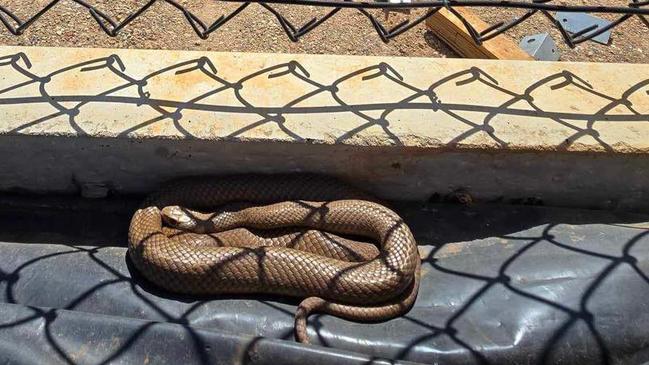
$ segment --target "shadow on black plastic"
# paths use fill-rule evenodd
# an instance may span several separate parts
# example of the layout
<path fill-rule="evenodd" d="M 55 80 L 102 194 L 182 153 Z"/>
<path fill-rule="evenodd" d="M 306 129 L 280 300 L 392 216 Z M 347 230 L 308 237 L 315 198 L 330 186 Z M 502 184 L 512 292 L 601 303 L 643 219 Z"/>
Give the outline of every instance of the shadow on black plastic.
<path fill-rule="evenodd" d="M 402 360 L 429 363 L 459 364 L 550 363 L 592 364 L 637 363 L 649 360 L 646 343 L 649 315 L 644 308 L 649 290 L 649 231 L 646 216 L 617 213 L 528 207 L 484 206 L 469 208 L 434 204 L 424 209 L 405 205 L 399 209 L 417 238 L 424 256 L 422 288 L 414 309 L 402 318 L 384 324 L 356 324 L 324 316 L 314 316 L 309 323 L 317 341 L 328 348 L 306 347 L 293 343 L 292 322 L 296 300 L 262 296 L 232 296 L 201 298 L 173 295 L 160 291 L 138 276 L 127 261 L 124 248 L 124 238 L 109 235 L 102 248 L 71 245 L 2 244 L 0 262 L 0 287 L 5 315 L 0 324 L 0 342 L 40 340 L 56 353 L 44 360 L 70 364 L 128 362 L 152 356 L 146 349 L 154 349 L 161 358 L 198 363 L 296 363 L 307 360 L 314 363 L 379 363 Z M 18 232 L 10 233 L 19 219 L 0 222 L 0 241 L 31 242 L 26 223 Z M 112 228 L 99 222 L 86 228 L 98 239 Z M 78 233 L 62 232 L 60 236 L 74 242 Z M 264 320 L 263 334 L 248 332 Z M 125 211 L 120 219 L 127 220 L 131 212 Z M 252 326 L 237 333 L 236 326 Z M 216 322 L 230 329 L 211 327 Z"/>

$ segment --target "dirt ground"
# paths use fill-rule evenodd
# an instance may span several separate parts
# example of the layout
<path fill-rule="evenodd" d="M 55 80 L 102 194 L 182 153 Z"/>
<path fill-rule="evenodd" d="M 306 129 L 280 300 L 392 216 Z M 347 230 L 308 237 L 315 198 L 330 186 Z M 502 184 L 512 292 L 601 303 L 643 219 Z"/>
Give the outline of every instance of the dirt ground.
<path fill-rule="evenodd" d="M 62 1 L 21 36 L 15 37 L 3 28 L 0 32 L 0 44 L 13 45 L 170 49 L 258 52 L 346 54 L 348 55 L 387 55 L 419 57 L 456 57 L 456 55 L 430 32 L 423 23 L 386 44 L 381 41 L 368 19 L 356 10 L 344 9 L 297 43 L 290 41 L 273 15 L 257 4 L 252 4 L 239 15 L 205 40 L 198 39 L 180 11 L 168 4 L 157 3 L 114 38 L 105 36 L 88 11 L 70 1 Z M 649 62 L 649 30 L 638 18 L 632 18 L 615 29 L 609 46 L 588 41 L 571 50 L 562 42 L 559 32 L 551 28 L 549 21 L 539 13 L 531 19 L 506 33 L 518 42 L 523 36 L 549 31 L 561 49 L 562 60 L 600 62 Z M 203 0 L 185 0 L 180 2 L 207 24 L 236 8 L 237 4 Z M 121 20 L 147 2 L 146 0 L 94 0 L 89 2 L 117 20 Z M 326 14 L 326 9 L 275 5 L 275 7 L 298 27 L 312 18 Z M 21 18 L 27 18 L 51 0 L 0 0 L 1 5 L 11 10 Z M 523 12 L 519 10 L 483 9 L 476 10 L 484 20 L 491 23 L 506 19 Z M 377 9 L 376 13 L 387 27 L 397 24 L 409 15 L 393 12 L 387 14 Z M 625 5 L 623 0 L 565 0 L 561 2 L 574 4 Z M 413 11 L 409 16 L 413 18 L 422 11 Z M 601 15 L 610 20 L 615 17 Z"/>

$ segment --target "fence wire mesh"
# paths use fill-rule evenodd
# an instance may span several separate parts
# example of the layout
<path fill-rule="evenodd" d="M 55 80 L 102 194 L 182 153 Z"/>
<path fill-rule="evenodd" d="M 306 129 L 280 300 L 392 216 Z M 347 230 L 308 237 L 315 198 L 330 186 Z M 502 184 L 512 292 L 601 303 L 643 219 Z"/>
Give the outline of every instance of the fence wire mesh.
<path fill-rule="evenodd" d="M 478 45 L 511 29 L 525 22 L 532 17 L 546 17 L 552 26 L 558 30 L 566 44 L 571 47 L 600 35 L 635 17 L 640 19 L 639 25 L 649 28 L 649 0 L 633 0 L 623 6 L 600 6 L 572 5 L 557 1 L 549 0 L 516 1 L 470 0 L 455 1 L 451 0 L 420 1 L 399 3 L 343 0 L 270 0 L 256 1 L 224 0 L 219 3 L 235 3 L 236 7 L 230 11 L 224 9 L 224 13 L 209 25 L 182 3 L 172 0 L 150 0 L 120 20 L 108 14 L 107 10 L 83 0 L 53 0 L 40 9 L 35 9 L 31 16 L 21 18 L 8 6 L 0 5 L 0 20 L 10 33 L 17 36 L 21 35 L 43 16 L 63 1 L 72 2 L 80 6 L 79 9 L 87 11 L 107 35 L 114 37 L 145 12 L 156 11 L 151 7 L 157 3 L 164 3 L 172 6 L 182 13 L 191 29 L 202 39 L 206 39 L 244 11 L 252 4 L 257 4 L 274 16 L 290 40 L 297 42 L 300 38 L 313 31 L 345 8 L 354 9 L 366 17 L 382 41 L 386 42 L 411 29 L 444 8 L 458 18 L 474 41 Z M 460 8 L 487 8 L 522 9 L 523 13 L 507 21 L 500 21 L 480 31 L 456 9 Z M 568 33 L 554 15 L 558 12 L 609 14 L 617 17 L 607 25 L 592 25 L 573 33 Z M 302 24 L 294 24 L 282 12 L 278 5 L 286 5 L 297 7 L 309 6 L 324 9 L 324 15 L 313 18 Z M 423 13 L 389 28 L 384 25 L 378 16 L 372 13 L 372 9 L 395 10 L 406 11 L 416 9 L 424 9 Z"/>

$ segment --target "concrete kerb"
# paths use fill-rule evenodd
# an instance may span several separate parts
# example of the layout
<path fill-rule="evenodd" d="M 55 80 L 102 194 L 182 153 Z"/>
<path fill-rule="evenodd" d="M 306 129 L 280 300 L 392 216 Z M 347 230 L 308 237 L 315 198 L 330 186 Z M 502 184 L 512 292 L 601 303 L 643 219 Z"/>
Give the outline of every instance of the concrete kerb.
<path fill-rule="evenodd" d="M 69 192 L 85 191 L 88 196 L 100 196 L 113 189 L 116 193 L 142 193 L 154 189 L 160 182 L 177 176 L 227 173 L 311 171 L 339 176 L 391 200 L 425 200 L 463 188 L 479 200 L 540 201 L 551 205 L 646 210 L 649 193 L 649 67 L 645 65 L 529 62 L 446 59 L 224 53 L 167 51 L 0 47 L 0 148 L 3 158 L 0 191 Z"/>

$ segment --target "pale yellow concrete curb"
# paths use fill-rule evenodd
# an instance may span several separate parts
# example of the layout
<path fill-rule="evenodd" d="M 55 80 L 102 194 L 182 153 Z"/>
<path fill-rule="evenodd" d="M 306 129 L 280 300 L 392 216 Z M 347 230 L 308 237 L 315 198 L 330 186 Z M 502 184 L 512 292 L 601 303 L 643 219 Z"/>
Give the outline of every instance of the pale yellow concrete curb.
<path fill-rule="evenodd" d="M 645 65 L 554 63 L 480 60 L 228 53 L 128 50 L 0 47 L 0 191 L 15 190 L 74 193 L 81 190 L 90 196 L 99 196 L 110 190 L 120 193 L 147 193 L 163 181 L 182 175 L 307 171 L 339 176 L 388 199 L 421 200 L 466 188 L 477 200 L 522 201 L 529 199 L 555 205 L 649 210 L 649 67 Z"/>
<path fill-rule="evenodd" d="M 542 151 L 603 151 L 627 153 L 649 153 L 649 67 L 645 65 L 552 63 L 450 59 L 223 53 L 168 51 L 1 47 L 0 133 L 38 135 L 85 135 L 97 137 L 170 138 L 240 141 L 245 140 L 381 146 L 396 145 L 425 148 Z"/>

